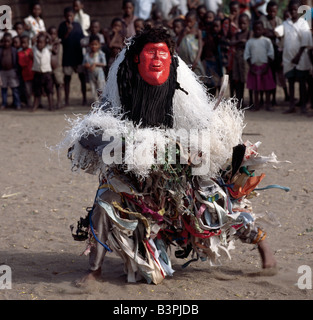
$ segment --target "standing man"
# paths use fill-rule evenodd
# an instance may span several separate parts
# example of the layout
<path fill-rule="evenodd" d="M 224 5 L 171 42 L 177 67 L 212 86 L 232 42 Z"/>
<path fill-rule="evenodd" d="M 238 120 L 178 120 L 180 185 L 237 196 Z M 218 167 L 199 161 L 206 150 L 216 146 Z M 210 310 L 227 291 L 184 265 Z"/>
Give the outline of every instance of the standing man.
<path fill-rule="evenodd" d="M 288 10 L 290 14 L 291 18 L 284 21 L 282 26 L 278 26 L 275 30 L 278 37 L 284 37 L 283 58 L 283 72 L 289 83 L 289 93 L 290 97 L 289 108 L 284 113 L 288 114 L 296 112 L 295 103 L 295 81 L 299 82 L 300 91 L 301 113 L 306 113 L 306 105 L 307 93 L 306 82 L 312 65 L 309 58 L 307 48 L 312 47 L 312 34 L 308 22 L 298 15 L 299 2 L 295 0 L 291 0 L 288 5 Z"/>
<path fill-rule="evenodd" d="M 74 11 L 72 7 L 68 7 L 64 9 L 64 16 L 65 20 L 60 25 L 58 31 L 58 37 L 61 39 L 63 47 L 63 65 L 64 79 L 65 101 L 65 105 L 69 106 L 70 86 L 71 79 L 73 72 L 78 73 L 79 79 L 81 84 L 82 100 L 82 104 L 86 106 L 86 79 L 84 71 L 82 64 L 83 60 L 83 56 L 82 49 L 80 41 L 84 36 L 83 31 L 79 23 L 74 21 Z"/>

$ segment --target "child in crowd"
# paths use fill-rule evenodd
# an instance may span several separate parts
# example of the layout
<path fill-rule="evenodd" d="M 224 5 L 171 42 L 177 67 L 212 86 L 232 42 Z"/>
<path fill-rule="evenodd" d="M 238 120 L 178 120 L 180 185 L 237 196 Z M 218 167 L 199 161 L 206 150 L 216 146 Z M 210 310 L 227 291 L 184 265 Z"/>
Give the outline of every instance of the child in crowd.
<path fill-rule="evenodd" d="M 17 73 L 19 80 L 20 85 L 18 87 L 21 105 L 22 107 L 23 103 L 26 103 L 26 99 L 25 88 L 23 79 L 22 75 L 22 71 L 20 66 L 18 63 Z M 16 50 L 18 54 L 22 49 L 21 46 L 21 40 L 19 36 L 17 35 L 12 38 L 12 45 Z"/>
<path fill-rule="evenodd" d="M 123 20 L 126 26 L 126 37 L 128 38 L 135 35 L 136 33 L 134 25 L 134 22 L 138 17 L 134 15 L 134 4 L 132 0 L 123 0 L 122 8 L 123 12 Z"/>
<path fill-rule="evenodd" d="M 19 78 L 19 82 L 20 84 L 18 89 L 21 103 L 22 106 L 23 102 L 26 102 L 26 98 L 24 92 L 25 92 L 24 88 L 24 84 L 21 71 L 20 65 L 18 63 L 17 73 Z M 12 45 L 16 50 L 18 54 L 22 49 L 21 46 L 21 41 L 19 36 L 17 35 L 12 38 Z"/>
<path fill-rule="evenodd" d="M 210 93 L 214 95 L 216 94 L 217 90 L 219 90 L 221 85 L 221 79 L 223 75 L 222 59 L 221 52 L 220 44 L 221 34 L 221 21 L 218 17 L 212 23 L 207 21 L 206 27 L 202 57 L 201 58 L 204 64 L 206 69 L 207 81 L 207 85 Z"/>
<path fill-rule="evenodd" d="M 124 46 L 124 42 L 126 35 L 126 28 L 125 24 L 123 20 L 117 17 L 112 20 L 111 25 L 111 30 L 108 30 L 108 38 L 107 36 L 110 53 L 108 64 L 108 69 L 109 69 L 118 54 L 122 49 Z"/>
<path fill-rule="evenodd" d="M 229 82 L 230 94 L 232 97 L 234 96 L 235 88 L 233 77 L 233 65 L 235 52 L 235 48 L 232 46 L 230 46 L 230 42 L 233 38 L 235 34 L 239 31 L 239 27 L 238 23 L 240 12 L 240 5 L 238 1 L 230 1 L 229 5 L 229 9 L 230 13 L 228 18 L 225 18 L 222 25 L 223 35 L 223 54 L 224 64 L 226 71 L 229 76 Z"/>
<path fill-rule="evenodd" d="M 153 19 L 149 18 L 145 20 L 144 23 L 145 28 L 148 27 L 154 28 L 152 27 L 154 27 L 154 23 Z"/>
<path fill-rule="evenodd" d="M 184 35 L 184 30 L 185 24 L 184 20 L 180 18 L 175 18 L 173 22 L 172 28 L 175 36 L 174 35 L 174 40 L 176 44 L 176 51 L 178 54 L 179 50 L 179 46 L 182 39 L 183 33 Z"/>
<path fill-rule="evenodd" d="M 204 19 L 207 12 L 206 6 L 203 4 L 201 5 L 199 5 L 196 9 L 198 25 L 198 27 L 201 31 L 202 30 L 205 28 L 205 24 Z"/>
<path fill-rule="evenodd" d="M 102 33 L 101 32 L 101 26 L 100 21 L 95 19 L 96 20 L 92 20 L 90 26 L 90 35 L 95 35 L 99 37 L 100 43 L 102 47 L 105 43 L 105 39 Z"/>
<path fill-rule="evenodd" d="M 53 86 L 51 62 L 51 53 L 47 45 L 47 34 L 41 32 L 36 38 L 36 43 L 33 47 L 33 54 L 34 58 L 32 71 L 33 69 L 34 73 L 33 87 L 34 95 L 34 100 L 33 107 L 32 111 L 36 111 L 39 105 L 40 98 L 42 95 L 43 90 L 45 91 L 48 101 L 50 111 L 54 110 L 52 99 L 53 90 Z"/>
<path fill-rule="evenodd" d="M 24 24 L 21 22 L 16 22 L 14 25 L 13 29 L 17 32 L 17 35 L 21 37 L 21 36 L 26 35 L 27 35 L 27 31 L 25 31 Z"/>
<path fill-rule="evenodd" d="M 101 46 L 99 37 L 95 35 L 90 36 L 90 40 L 89 44 L 90 50 L 85 54 L 83 64 L 87 71 L 93 96 L 97 101 L 99 98 L 97 90 L 102 90 L 105 84 L 105 78 L 104 67 L 107 65 L 105 55 L 101 50 Z"/>
<path fill-rule="evenodd" d="M 191 65 L 191 69 L 198 75 L 203 82 L 205 82 L 205 71 L 201 61 L 202 48 L 203 48 L 202 34 L 201 30 L 197 27 L 197 14 L 196 10 L 192 10 L 187 13 L 185 23 L 184 35 L 183 36 L 179 46 L 179 55 L 184 62 L 188 65 Z"/>
<path fill-rule="evenodd" d="M 164 26 L 163 22 L 165 22 L 164 19 L 162 11 L 157 7 L 151 12 L 151 18 L 153 22 L 153 26 L 156 27 Z"/>
<path fill-rule="evenodd" d="M 28 17 L 24 19 L 25 26 L 25 30 L 29 32 L 29 36 L 32 42 L 33 44 L 35 40 L 35 38 L 33 38 L 41 32 L 45 32 L 46 31 L 45 24 L 42 18 L 41 17 L 42 11 L 40 3 L 36 3 L 32 5 L 31 13 Z"/>
<path fill-rule="evenodd" d="M 247 88 L 254 91 L 254 106 L 253 110 L 257 111 L 260 109 L 259 100 L 260 91 L 264 91 L 266 96 L 266 110 L 271 112 L 272 108 L 270 106 L 270 95 L 271 91 L 276 87 L 270 67 L 270 63 L 274 58 L 274 51 L 272 43 L 270 39 L 263 36 L 264 29 L 262 21 L 256 20 L 253 25 L 253 37 L 247 41 L 244 53 L 244 59 L 248 62 L 249 66 L 249 71 L 247 77 Z"/>
<path fill-rule="evenodd" d="M 101 27 L 100 22 L 99 20 L 92 20 L 90 24 L 90 27 L 88 36 L 87 36 L 82 39 L 81 40 L 81 47 L 85 49 L 84 52 L 85 55 L 87 49 L 88 51 L 89 49 L 89 42 L 90 36 L 91 36 L 95 35 L 99 37 L 100 42 L 101 46 L 104 46 L 105 44 L 105 39 L 103 35 L 100 31 L 101 31 Z"/>
<path fill-rule="evenodd" d="M 22 51 L 21 44 L 21 40 L 19 36 L 16 36 L 12 38 L 12 43 L 13 47 L 15 47 L 18 53 L 21 49 Z"/>
<path fill-rule="evenodd" d="M 2 102 L 1 109 L 5 109 L 8 106 L 7 97 L 8 88 L 11 88 L 13 97 L 13 104 L 18 110 L 21 109 L 21 105 L 19 93 L 19 84 L 20 86 L 19 78 L 17 73 L 18 65 L 18 61 L 17 50 L 12 45 L 12 37 L 10 33 L 5 33 L 2 39 L 2 45 L 3 45 L 0 49 L 0 76 L 2 83 L 1 89 L 2 97 Z"/>
<path fill-rule="evenodd" d="M 86 96 L 87 92 L 86 83 L 86 78 L 83 66 L 82 68 L 83 54 L 81 44 L 81 40 L 84 36 L 82 28 L 79 23 L 74 21 L 74 11 L 72 7 L 66 7 L 64 10 L 64 17 L 65 21 L 60 24 L 58 30 L 58 36 L 60 40 L 61 38 L 63 49 L 63 59 L 62 61 L 64 77 L 64 83 L 65 105 L 69 105 L 69 101 L 72 75 L 77 72 L 81 85 L 82 101 L 83 106 L 87 104 Z"/>
<path fill-rule="evenodd" d="M 118 47 L 122 49 L 124 45 L 124 40 L 126 36 L 126 26 L 123 20 L 119 18 L 114 18 L 111 23 L 110 39 L 110 43 L 109 44 L 110 48 L 114 47 Z"/>
<path fill-rule="evenodd" d="M 206 26 L 208 26 L 210 24 L 212 24 L 215 18 L 215 16 L 214 12 L 210 11 L 207 11 L 204 16 L 203 18 L 204 28 L 205 30 Z"/>
<path fill-rule="evenodd" d="M 24 91 L 26 99 L 26 104 L 28 108 L 31 108 L 32 104 L 33 83 L 34 73 L 32 70 L 33 64 L 33 52 L 31 48 L 29 48 L 29 37 L 25 35 L 21 37 L 21 45 L 22 49 L 18 54 L 18 61 L 21 68 L 22 80 L 23 78 L 24 86 Z"/>
<path fill-rule="evenodd" d="M 275 58 L 272 64 L 271 63 L 271 68 L 275 82 L 283 88 L 285 96 L 285 101 L 289 100 L 287 89 L 286 80 L 283 74 L 282 67 L 282 56 L 283 40 L 277 38 L 274 30 L 278 26 L 282 24 L 282 19 L 277 16 L 278 10 L 278 4 L 274 1 L 269 1 L 267 5 L 267 15 L 262 15 L 259 19 L 263 22 L 264 30 L 264 36 L 265 36 L 271 39 L 273 45 Z M 272 95 L 272 105 L 276 105 L 276 89 L 274 89 Z"/>
<path fill-rule="evenodd" d="M 136 35 L 138 35 L 144 28 L 144 20 L 141 18 L 137 18 L 134 22 L 134 27 Z"/>
<path fill-rule="evenodd" d="M 74 21 L 80 24 L 83 32 L 84 36 L 88 36 L 88 30 L 90 26 L 90 16 L 86 13 L 84 11 L 84 5 L 82 0 L 74 0 L 73 3 L 74 17 Z"/>
<path fill-rule="evenodd" d="M 188 10 L 190 10 L 195 9 L 201 5 L 201 1 L 199 0 L 187 0 L 187 4 Z"/>
<path fill-rule="evenodd" d="M 226 18 L 225 14 L 222 8 L 220 8 L 217 10 L 216 17 L 219 17 L 217 18 L 221 19 L 222 23 L 223 26 L 223 23 Z"/>
<path fill-rule="evenodd" d="M 244 107 L 244 90 L 247 78 L 247 75 L 249 67 L 246 60 L 244 59 L 244 55 L 245 47 L 247 42 L 251 36 L 250 27 L 249 29 L 250 24 L 250 20 L 247 14 L 244 13 L 239 16 L 239 26 L 240 30 L 236 33 L 231 42 L 231 45 L 235 47 L 235 53 L 233 67 L 233 79 L 235 88 L 236 96 L 238 100 L 238 107 Z"/>
<path fill-rule="evenodd" d="M 51 43 L 50 42 L 52 56 L 51 56 L 52 78 L 54 86 L 56 90 L 57 103 L 56 104 L 57 109 L 61 108 L 61 90 L 64 84 L 64 76 L 62 66 L 63 51 L 63 47 L 61 41 L 58 37 L 58 34 L 57 29 L 55 26 L 51 26 L 48 30 L 48 34 L 50 35 L 50 39 Z"/>

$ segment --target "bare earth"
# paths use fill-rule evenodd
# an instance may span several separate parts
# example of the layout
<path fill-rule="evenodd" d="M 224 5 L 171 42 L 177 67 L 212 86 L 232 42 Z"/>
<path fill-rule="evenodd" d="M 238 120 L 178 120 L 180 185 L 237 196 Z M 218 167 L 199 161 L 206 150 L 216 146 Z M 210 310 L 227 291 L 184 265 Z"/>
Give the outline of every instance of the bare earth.
<path fill-rule="evenodd" d="M 127 284 L 120 258 L 113 253 L 107 255 L 103 269 L 103 281 L 84 288 L 75 287 L 74 281 L 82 276 L 88 267 L 88 257 L 81 256 L 86 244 L 74 241 L 69 227 L 86 214 L 85 208 L 92 205 L 98 182 L 97 177 L 82 173 L 72 173 L 65 152 L 59 155 L 50 151 L 48 147 L 56 145 L 62 138 L 62 133 L 67 125 L 65 114 L 70 117 L 75 114 L 88 112 L 88 107 L 79 106 L 80 99 L 75 105 L 53 112 L 40 108 L 35 114 L 24 110 L 19 112 L 11 109 L 0 113 L 1 154 L 0 207 L 1 230 L 0 265 L 9 265 L 12 270 L 12 289 L 0 289 L 0 300 L 122 300 L 126 299 L 167 300 L 290 300 L 312 300 L 313 289 L 299 289 L 297 285 L 299 277 L 298 268 L 304 264 L 313 268 L 313 196 L 312 158 L 313 154 L 313 119 L 298 114 L 286 115 L 280 114 L 288 107 L 278 98 L 279 105 L 274 112 L 246 112 L 246 126 L 244 139 L 254 142 L 261 140 L 260 154 L 267 155 L 274 151 L 280 160 L 290 160 L 292 164 L 283 164 L 280 169 L 266 169 L 267 177 L 262 181 L 262 185 L 277 184 L 292 188 L 289 193 L 276 189 L 261 191 L 261 196 L 253 200 L 255 212 L 260 213 L 267 211 L 275 215 L 276 220 L 265 224 L 269 241 L 278 262 L 278 274 L 274 276 L 261 276 L 256 274 L 261 268 L 258 252 L 251 246 L 237 242 L 231 260 L 224 260 L 222 266 L 211 268 L 208 262 L 194 261 L 185 270 L 180 266 L 187 261 L 175 259 L 173 251 L 174 276 L 166 278 L 160 285 L 149 285 L 144 282 Z"/>

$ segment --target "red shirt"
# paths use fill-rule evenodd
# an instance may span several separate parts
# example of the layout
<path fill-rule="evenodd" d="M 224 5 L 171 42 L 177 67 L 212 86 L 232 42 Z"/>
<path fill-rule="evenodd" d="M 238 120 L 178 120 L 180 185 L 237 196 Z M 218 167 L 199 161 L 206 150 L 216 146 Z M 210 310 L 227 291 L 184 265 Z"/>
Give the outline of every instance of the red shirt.
<path fill-rule="evenodd" d="M 33 62 L 33 58 L 32 49 L 30 48 L 29 47 L 26 51 L 22 50 L 18 52 L 18 62 L 22 69 L 22 77 L 24 81 L 29 81 L 33 80 L 34 76 L 34 72 L 32 70 Z"/>

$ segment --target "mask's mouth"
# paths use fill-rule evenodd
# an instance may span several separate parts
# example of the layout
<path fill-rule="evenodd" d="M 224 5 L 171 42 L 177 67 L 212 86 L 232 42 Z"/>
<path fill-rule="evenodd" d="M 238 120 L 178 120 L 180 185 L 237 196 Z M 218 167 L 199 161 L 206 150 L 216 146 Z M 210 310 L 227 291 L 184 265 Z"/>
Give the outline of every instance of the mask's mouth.
<path fill-rule="evenodd" d="M 150 68 L 151 71 L 161 71 L 163 68 L 162 64 L 153 64 Z"/>

